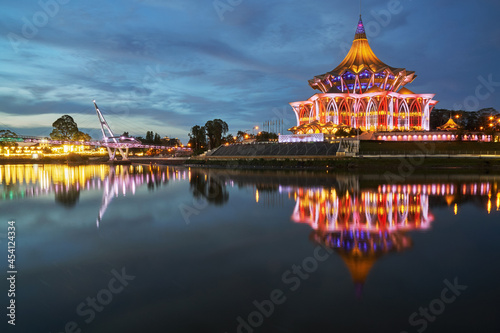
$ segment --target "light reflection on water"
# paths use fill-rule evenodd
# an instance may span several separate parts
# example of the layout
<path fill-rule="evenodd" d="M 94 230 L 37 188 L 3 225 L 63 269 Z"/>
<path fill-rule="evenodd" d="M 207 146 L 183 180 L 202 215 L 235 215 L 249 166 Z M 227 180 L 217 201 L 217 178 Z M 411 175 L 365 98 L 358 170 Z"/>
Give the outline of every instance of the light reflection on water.
<path fill-rule="evenodd" d="M 87 328 L 93 332 L 110 331 L 132 332 L 158 329 L 168 324 L 175 332 L 188 332 L 201 327 L 210 332 L 237 331 L 237 317 L 244 317 L 253 310 L 252 300 L 265 298 L 267 292 L 280 285 L 281 276 L 292 264 L 301 262 L 317 244 L 337 254 L 322 265 L 281 310 L 257 328 L 263 332 L 278 332 L 277 326 L 293 332 L 321 329 L 358 332 L 375 323 L 386 331 L 417 331 L 408 322 L 408 316 L 420 306 L 438 296 L 443 279 L 458 276 L 477 289 L 480 281 L 491 280 L 500 270 L 488 264 L 499 258 L 499 246 L 489 240 L 498 232 L 500 193 L 499 176 L 431 176 L 410 178 L 403 183 L 389 184 L 382 177 L 301 172 L 289 172 L 213 170 L 150 166 L 124 166 L 0 165 L 0 204 L 5 210 L 2 219 L 16 218 L 20 232 L 19 256 L 23 258 L 26 283 L 19 297 L 31 306 L 24 309 L 26 315 L 38 318 L 37 325 L 22 321 L 23 327 L 55 331 L 71 320 L 86 325 L 73 311 L 81 301 L 101 288 L 110 270 L 126 267 L 139 277 L 123 296 Z M 500 295 L 496 286 L 485 290 L 471 291 L 461 304 L 454 304 L 456 313 L 433 324 L 435 329 L 454 326 L 461 328 L 460 315 L 480 299 L 484 306 L 474 309 L 477 318 L 498 307 L 491 300 Z M 129 311 L 150 311 L 149 323 L 122 316 Z M 37 307 L 47 302 L 62 315 L 55 318 Z M 331 309 L 340 310 L 336 326 L 331 326 Z M 483 321 L 483 328 L 498 328 L 497 321 Z M 176 311 L 177 316 L 163 317 L 162 311 Z M 336 298 L 325 300 L 325 291 Z M 39 294 L 29 294 L 27 290 L 38 290 Z M 26 202 L 34 209 L 25 211 Z M 415 278 L 425 282 L 415 285 Z M 366 320 L 355 321 L 359 315 Z M 68 222 L 70 218 L 80 223 Z"/>

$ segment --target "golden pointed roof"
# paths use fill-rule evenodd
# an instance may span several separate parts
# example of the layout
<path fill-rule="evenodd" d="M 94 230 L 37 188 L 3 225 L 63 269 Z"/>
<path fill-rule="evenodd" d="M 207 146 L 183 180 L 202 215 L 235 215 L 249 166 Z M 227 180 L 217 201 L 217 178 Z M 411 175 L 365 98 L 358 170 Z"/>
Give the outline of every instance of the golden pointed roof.
<path fill-rule="evenodd" d="M 413 81 L 416 76 L 414 71 L 407 71 L 403 68 L 398 68 L 389 66 L 383 62 L 375 55 L 368 42 L 362 20 L 360 16 L 355 35 L 352 45 L 348 53 L 341 63 L 331 71 L 324 74 L 316 76 L 308 82 L 312 88 L 331 93 L 348 91 L 357 92 L 364 92 L 374 86 L 380 87 L 383 90 L 395 91 L 404 85 Z M 359 79 L 359 84 L 355 83 L 355 78 Z M 385 81 L 385 85 L 383 84 L 385 77 L 389 78 Z"/>
<path fill-rule="evenodd" d="M 455 130 L 460 128 L 460 126 L 454 122 L 450 115 L 450 117 L 449 119 L 444 125 L 437 127 L 437 129 L 442 130 Z"/>
<path fill-rule="evenodd" d="M 414 94 L 414 92 L 405 87 L 401 88 L 398 92 L 400 94 Z"/>
<path fill-rule="evenodd" d="M 352 73 L 357 74 L 366 68 L 368 68 L 374 73 L 382 71 L 385 69 L 390 67 L 381 61 L 373 52 L 368 42 L 362 20 L 360 16 L 354 39 L 350 50 L 342 62 L 334 69 L 329 73 L 341 74 L 349 69 Z"/>
<path fill-rule="evenodd" d="M 362 256 L 356 256 L 345 254 L 341 254 L 341 257 L 346 265 L 351 275 L 353 282 L 357 283 L 361 283 L 363 284 L 366 280 L 369 273 L 372 267 L 375 263 L 378 257 L 374 255 Z"/>

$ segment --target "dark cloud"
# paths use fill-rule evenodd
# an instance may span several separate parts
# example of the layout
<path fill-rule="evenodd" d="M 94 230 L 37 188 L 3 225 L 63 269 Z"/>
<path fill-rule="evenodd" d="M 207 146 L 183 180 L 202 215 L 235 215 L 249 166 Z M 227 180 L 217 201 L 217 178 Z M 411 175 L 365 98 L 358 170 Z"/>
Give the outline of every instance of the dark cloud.
<path fill-rule="evenodd" d="M 120 3 L 86 1 L 65 4 L 29 37 L 23 35 L 23 26 L 42 10 L 38 2 L 12 2 L 0 12 L 0 112 L 5 115 L 35 117 L 47 116 L 43 125 L 37 124 L 28 129 L 25 124 L 0 124 L 28 134 L 49 134 L 54 116 L 68 114 L 81 116 L 85 128 L 95 128 L 95 113 L 90 102 L 95 98 L 110 120 L 118 129 L 143 135 L 150 128 L 162 134 L 175 133 L 185 141 L 189 130 L 195 123 L 202 124 L 209 119 L 222 118 L 229 123 L 231 132 L 249 128 L 276 117 L 275 108 L 281 116 L 295 120 L 288 103 L 306 99 L 315 93 L 307 84 L 308 79 L 332 69 L 340 63 L 351 44 L 358 17 L 358 5 L 338 1 L 243 1 L 222 14 L 222 19 L 213 6 L 213 1 L 182 0 L 128 0 Z M 381 60 L 393 66 L 416 70 L 418 77 L 409 88 L 419 92 L 436 93 L 440 108 L 452 108 L 455 103 L 475 94 L 480 76 L 500 82 L 496 64 L 500 48 L 500 30 L 495 23 L 500 3 L 484 0 L 472 3 L 417 1 L 401 1 L 398 13 L 387 15 L 391 1 L 383 2 L 368 0 L 363 2 L 363 21 L 376 28 L 369 38 L 372 48 Z M 492 106 L 500 109 L 500 94 L 493 93 L 486 99 L 480 100 L 479 108 Z M 24 40 L 13 48 L 12 32 Z"/>

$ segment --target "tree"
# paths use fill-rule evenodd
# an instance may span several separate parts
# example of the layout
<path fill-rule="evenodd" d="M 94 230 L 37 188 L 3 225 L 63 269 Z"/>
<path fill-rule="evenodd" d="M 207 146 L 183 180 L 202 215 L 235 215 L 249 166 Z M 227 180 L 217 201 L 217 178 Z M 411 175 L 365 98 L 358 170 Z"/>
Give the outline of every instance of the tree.
<path fill-rule="evenodd" d="M 191 176 L 190 181 L 190 186 L 192 190 L 194 198 L 199 200 L 203 199 L 212 204 L 221 206 L 228 202 L 229 197 L 229 193 L 223 180 L 217 177 L 212 176 L 208 176 L 201 172 L 193 170 Z"/>
<path fill-rule="evenodd" d="M 91 136 L 89 134 L 79 131 L 78 132 L 74 134 L 72 139 L 76 141 L 89 141 L 91 140 Z"/>
<path fill-rule="evenodd" d="M 145 138 L 146 142 L 151 143 L 154 141 L 154 135 L 153 131 L 147 131 L 146 136 Z"/>
<path fill-rule="evenodd" d="M 74 207 L 77 203 L 79 199 L 80 194 L 80 190 L 75 187 L 76 186 L 71 186 L 67 188 L 64 186 L 61 188 L 63 189 L 55 193 L 55 200 L 58 204 L 59 203 L 68 208 L 70 208 Z"/>
<path fill-rule="evenodd" d="M 339 128 L 335 133 L 335 137 L 346 137 L 350 135 L 350 134 L 347 130 L 343 128 Z"/>
<path fill-rule="evenodd" d="M 89 139 L 90 141 L 90 135 L 79 131 L 77 124 L 72 117 L 68 115 L 64 115 L 58 119 L 52 124 L 54 130 L 50 133 L 50 137 L 54 140 L 76 140 L 74 141 Z"/>
<path fill-rule="evenodd" d="M 228 127 L 227 123 L 220 119 L 208 120 L 205 125 L 206 133 L 208 137 L 210 145 L 210 149 L 213 149 L 221 145 L 223 135 L 228 132 Z"/>
<path fill-rule="evenodd" d="M 135 138 L 146 144 L 161 144 L 161 137 L 159 134 L 152 131 L 148 131 L 146 132 L 146 136 L 144 139 L 141 137 L 140 137 Z"/>
<path fill-rule="evenodd" d="M 0 137 L 6 138 L 7 137 L 17 137 L 17 134 L 16 133 L 9 130 L 0 130 Z"/>
<path fill-rule="evenodd" d="M 273 141 L 277 141 L 278 137 L 279 136 L 275 133 L 268 132 L 266 131 L 261 131 L 256 137 L 256 141 L 259 142 L 265 142 L 273 140 Z"/>
<path fill-rule="evenodd" d="M 9 147 L 13 146 L 17 146 L 16 140 L 17 134 L 9 130 L 0 130 L 0 138 L 4 138 L 0 140 L 0 146 L 9 146 Z"/>
<path fill-rule="evenodd" d="M 243 141 L 245 138 L 246 133 L 244 131 L 238 130 L 237 134 L 237 138 L 236 141 L 239 142 L 243 142 Z"/>
<path fill-rule="evenodd" d="M 227 134 L 226 136 L 222 138 L 222 143 L 227 144 L 225 143 L 230 144 L 236 143 L 236 139 L 235 139 L 236 137 L 231 134 Z"/>
<path fill-rule="evenodd" d="M 188 134 L 190 138 L 189 143 L 195 153 L 201 152 L 205 146 L 206 148 L 206 131 L 204 126 L 203 126 L 196 125 L 191 128 L 191 132 L 189 133 Z"/>
<path fill-rule="evenodd" d="M 154 143 L 159 145 L 160 143 L 161 145 L 161 136 L 157 133 L 155 133 L 153 141 Z"/>

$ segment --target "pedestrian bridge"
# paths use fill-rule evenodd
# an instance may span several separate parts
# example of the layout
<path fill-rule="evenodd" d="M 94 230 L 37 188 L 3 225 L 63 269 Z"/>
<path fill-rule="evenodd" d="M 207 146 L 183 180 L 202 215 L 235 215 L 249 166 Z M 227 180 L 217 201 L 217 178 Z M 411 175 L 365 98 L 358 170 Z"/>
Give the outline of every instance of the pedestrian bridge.
<path fill-rule="evenodd" d="M 45 137 L 41 137 L 18 135 L 14 137 L 1 137 L 0 141 L 9 142 L 21 142 L 47 144 L 66 145 L 78 145 L 100 147 L 106 147 L 111 161 L 116 160 L 116 153 L 118 152 L 121 156 L 123 160 L 128 160 L 128 150 L 131 148 L 154 149 L 166 149 L 172 147 L 161 145 L 156 145 L 144 144 L 135 138 L 123 136 L 115 136 L 94 100 L 93 101 L 100 124 L 103 137 L 101 140 L 80 141 L 64 140 L 55 140 Z"/>

